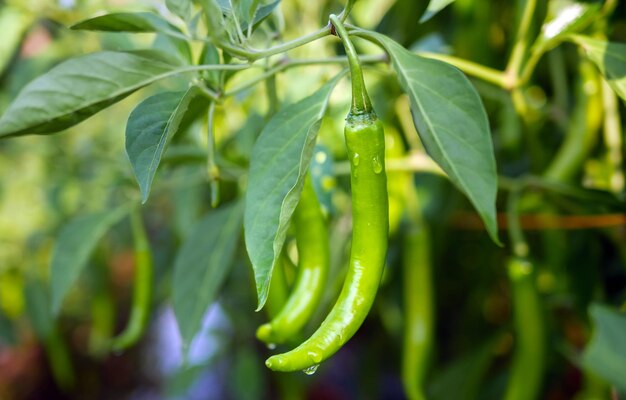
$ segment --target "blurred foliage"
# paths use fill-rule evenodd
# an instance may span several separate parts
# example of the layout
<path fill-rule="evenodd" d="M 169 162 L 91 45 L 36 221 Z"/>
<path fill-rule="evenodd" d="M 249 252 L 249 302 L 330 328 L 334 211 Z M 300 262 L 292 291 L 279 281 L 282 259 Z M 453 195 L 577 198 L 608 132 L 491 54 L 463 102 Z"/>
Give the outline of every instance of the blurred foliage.
<path fill-rule="evenodd" d="M 211 192 L 207 184 L 204 121 L 191 123 L 167 150 L 143 213 L 155 260 L 153 313 L 149 330 L 139 345 L 120 355 L 107 352 L 104 343 L 123 328 L 129 315 L 134 268 L 131 228 L 128 221 L 117 222 L 101 238 L 55 320 L 50 313 L 49 273 L 53 245 L 65 224 L 75 216 L 93 213 L 141 199 L 123 145 L 126 120 L 134 104 L 156 91 L 149 87 L 58 136 L 27 136 L 0 143 L 0 399 L 76 398 L 129 399 L 363 398 L 404 399 L 400 377 L 403 314 L 400 257 L 403 243 L 399 234 L 390 238 L 388 268 L 374 309 L 358 334 L 314 375 L 270 373 L 262 364 L 269 351 L 255 340 L 254 331 L 266 318 L 263 312 L 255 313 L 254 283 L 246 251 L 239 245 L 221 291 L 190 346 L 184 350 L 170 304 L 172 271 L 179 248 L 210 208 Z M 624 375 L 626 321 L 618 310 L 626 304 L 626 229 L 624 199 L 623 132 L 614 137 L 609 127 L 625 123 L 624 101 L 616 98 L 576 45 L 567 43 L 549 51 L 539 62 L 531 82 L 519 89 L 517 100 L 493 85 L 473 79 L 486 107 L 493 132 L 498 169 L 503 178 L 497 209 L 506 211 L 511 179 L 531 173 L 517 205 L 548 327 L 548 352 L 541 398 L 626 398 L 624 386 L 609 387 Z M 428 172 L 413 176 L 426 221 L 433 230 L 434 285 L 436 310 L 435 349 L 426 389 L 433 399 L 502 399 L 515 344 L 512 317 L 511 290 L 505 266 L 512 247 L 509 239 L 503 249 L 494 246 L 466 200 L 446 179 Z M 172 17 L 162 1 L 92 0 L 0 0 L 0 110 L 4 110 L 25 84 L 67 58 L 103 49 L 160 48 L 177 57 L 200 58 L 203 48 L 197 41 L 181 53 L 175 43 L 155 34 L 135 35 L 69 31 L 66 27 L 106 10 L 152 10 Z M 422 24 L 417 22 L 429 4 L 424 0 L 358 0 L 350 17 L 356 25 L 386 33 L 408 48 L 452 54 L 502 71 L 515 42 L 515 33 L 526 1 L 455 0 Z M 339 172 L 347 157 L 341 133 L 349 98 L 347 81 L 340 82 L 321 127 L 318 189 L 326 188 L 324 202 L 330 214 L 333 262 L 328 293 L 310 329 L 322 320 L 344 278 L 349 237 L 347 177 Z M 229 98 L 215 109 L 215 136 L 225 176 L 221 186 L 223 202 L 237 197 L 254 143 L 264 124 L 269 105 L 266 86 L 258 85 Z M 399 132 L 404 145 L 424 154 L 399 86 L 386 68 L 367 67 L 366 77 L 376 110 L 390 132 Z M 339 1 L 285 0 L 268 20 L 285 41 L 325 26 L 327 14 L 341 10 Z M 341 69 L 337 65 L 287 69 L 275 79 L 277 98 L 286 103 L 304 98 Z M 585 28 L 588 35 L 626 43 L 626 2 L 619 2 L 609 17 Z M 549 170 L 571 131 L 586 126 L 571 146 L 579 162 L 559 183 L 537 177 Z M 293 50 L 289 56 L 320 58 L 336 54 L 340 42 L 321 40 Z M 544 17 L 552 15 L 545 2 L 540 2 L 530 30 L 539 35 Z M 188 84 L 183 78 L 167 81 L 160 89 L 179 90 Z M 380 50 L 363 41 L 355 42 L 363 53 L 380 54 Z M 234 76 L 232 86 L 250 79 L 248 71 Z M 548 215 L 548 219 L 532 219 L 527 215 Z M 608 116 L 607 103 L 617 111 Z"/>

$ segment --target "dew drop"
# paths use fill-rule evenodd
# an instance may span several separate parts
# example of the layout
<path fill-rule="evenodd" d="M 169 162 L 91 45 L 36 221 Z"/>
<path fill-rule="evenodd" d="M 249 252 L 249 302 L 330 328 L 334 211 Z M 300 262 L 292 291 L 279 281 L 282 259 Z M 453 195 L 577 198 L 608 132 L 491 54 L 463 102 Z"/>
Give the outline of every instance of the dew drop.
<path fill-rule="evenodd" d="M 379 158 L 378 156 L 375 156 L 372 161 L 373 169 L 374 173 L 379 174 L 382 172 L 383 168 L 382 163 Z"/>
<path fill-rule="evenodd" d="M 314 365 L 313 365 L 303 370 L 304 373 L 308 375 L 313 375 L 317 370 L 319 366 L 318 364 Z"/>
<path fill-rule="evenodd" d="M 268 343 L 267 346 L 268 349 L 271 350 L 275 350 L 277 346 L 275 343 Z"/>
<path fill-rule="evenodd" d="M 360 157 L 358 153 L 354 153 L 354 155 L 352 157 L 352 163 L 354 167 L 356 167 L 358 166 L 360 161 Z"/>

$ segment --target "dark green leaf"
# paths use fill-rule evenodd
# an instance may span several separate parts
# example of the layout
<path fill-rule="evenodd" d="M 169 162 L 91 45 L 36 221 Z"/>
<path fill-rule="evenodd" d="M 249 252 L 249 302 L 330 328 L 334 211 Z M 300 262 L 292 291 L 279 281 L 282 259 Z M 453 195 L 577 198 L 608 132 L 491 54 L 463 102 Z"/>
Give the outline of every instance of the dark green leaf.
<path fill-rule="evenodd" d="M 153 51 L 119 52 L 105 51 L 72 59 L 62 63 L 30 83 L 22 90 L 0 119 L 0 138 L 28 134 L 41 134 L 57 132 L 74 125 L 127 96 L 137 90 L 156 81 L 180 72 L 167 55 Z"/>
<path fill-rule="evenodd" d="M 117 222 L 128 212 L 128 208 L 118 208 L 118 209 L 78 216 L 72 220 L 61 229 L 53 250 L 50 270 L 51 282 L 51 305 L 53 314 L 57 314 L 68 291 L 78 278 L 88 260 L 90 255 L 98 242 L 111 226 Z"/>
<path fill-rule="evenodd" d="M 456 0 L 430 0 L 426 12 L 422 16 L 419 21 L 421 23 L 425 22 L 429 20 L 438 13 L 444 8 Z"/>
<path fill-rule="evenodd" d="M 130 114 L 126 129 L 126 151 L 141 190 L 143 203 L 148 199 L 151 185 L 165 148 L 171 139 L 178 131 L 182 121 L 189 109 L 191 102 L 197 99 L 199 92 L 197 87 L 193 86 L 186 92 L 165 92 L 154 95 L 141 102 Z"/>
<path fill-rule="evenodd" d="M 274 10 L 280 3 L 281 0 L 277 0 L 273 2 L 264 6 L 259 7 L 254 14 L 252 25 L 254 29 L 262 22 L 268 17 L 269 17 Z M 242 30 L 248 30 L 248 23 L 242 25 Z"/>
<path fill-rule="evenodd" d="M 397 74 L 402 87 L 409 97 L 414 124 L 428 153 L 448 175 L 450 179 L 469 199 L 483 220 L 490 236 L 496 243 L 500 243 L 498 239 L 495 202 L 497 191 L 497 179 L 495 159 L 490 129 L 485 110 L 478 94 L 467 78 L 456 68 L 443 62 L 418 56 L 384 35 L 373 33 L 362 36 L 371 37 L 385 48 L 390 56 L 393 68 Z"/>
<path fill-rule="evenodd" d="M 279 256 L 285 237 L 288 224 L 300 196 L 306 171 L 309 167 L 319 127 L 327 106 L 329 97 L 338 79 L 337 76 L 311 96 L 285 107 L 270 120 L 261 133 L 253 149 L 250 165 L 244 222 L 246 247 L 254 270 L 258 300 L 258 309 L 262 308 L 266 300 L 273 268 Z"/>
<path fill-rule="evenodd" d="M 626 102 L 626 44 L 609 42 L 601 40 L 593 39 L 589 37 L 576 35 L 572 38 L 575 42 L 582 46 L 588 58 L 595 63 L 609 84 L 617 94 Z"/>
<path fill-rule="evenodd" d="M 594 327 L 594 332 L 590 342 L 585 349 L 582 358 L 582 362 L 583 366 L 614 385 L 620 391 L 626 391 L 626 343 L 625 339 L 626 335 L 626 314 L 617 311 L 607 306 L 595 303 L 591 305 L 589 311 Z"/>
<path fill-rule="evenodd" d="M 54 327 L 53 317 L 50 311 L 50 297 L 48 288 L 39 278 L 30 277 L 27 281 L 24 289 L 25 293 L 26 307 L 28 316 L 34 331 L 36 335 L 40 340 L 45 341 L 53 331 Z"/>
<path fill-rule="evenodd" d="M 328 148 L 320 144 L 317 144 L 314 149 L 314 155 L 313 155 L 310 167 L 310 173 L 313 186 L 321 206 L 325 211 L 332 214 L 334 211 L 332 203 L 332 195 L 334 191 L 335 183 L 335 178 L 333 169 L 334 165 L 332 155 Z"/>
<path fill-rule="evenodd" d="M 191 230 L 177 255 L 174 266 L 173 279 L 173 305 L 180 332 L 185 346 L 189 345 L 200 327 L 203 318 L 210 304 L 214 301 L 231 265 L 240 235 L 242 214 L 242 204 L 224 207 L 210 213 L 196 224 Z"/>
<path fill-rule="evenodd" d="M 0 345 L 4 345 L 11 346 L 15 345 L 17 341 L 17 336 L 13 324 L 4 314 L 3 310 L 0 308 Z"/>
<path fill-rule="evenodd" d="M 147 12 L 140 12 L 136 13 L 113 13 L 99 16 L 82 21 L 70 27 L 72 30 L 82 30 L 116 32 L 149 33 L 158 32 L 171 34 L 179 36 L 183 36 L 181 31 L 159 15 Z"/>

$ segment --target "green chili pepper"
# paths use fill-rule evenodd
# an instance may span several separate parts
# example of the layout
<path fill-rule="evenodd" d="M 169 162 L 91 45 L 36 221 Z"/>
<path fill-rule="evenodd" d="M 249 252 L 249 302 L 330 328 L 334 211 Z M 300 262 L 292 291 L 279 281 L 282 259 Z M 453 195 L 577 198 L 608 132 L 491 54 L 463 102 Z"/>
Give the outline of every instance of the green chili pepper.
<path fill-rule="evenodd" d="M 295 335 L 308 321 L 319 303 L 326 279 L 329 263 L 329 244 L 327 228 L 321 208 L 309 177 L 306 178 L 300 201 L 294 213 L 294 219 L 296 234 L 296 241 L 299 257 L 297 278 L 293 289 L 281 311 L 276 315 L 272 321 L 259 327 L 256 334 L 259 339 L 271 344 L 282 343 Z"/>
<path fill-rule="evenodd" d="M 288 290 L 288 286 L 285 275 L 285 266 L 289 259 L 287 255 L 284 251 L 280 256 L 279 261 L 276 266 L 271 278 L 270 287 L 266 304 L 267 313 L 270 318 L 274 318 L 278 315 L 285 304 L 289 295 Z"/>
<path fill-rule="evenodd" d="M 533 266 L 529 261 L 519 258 L 512 258 L 507 262 L 509 279 L 511 283 L 513 313 L 516 345 L 513 358 L 513 362 L 509 378 L 505 398 L 507 400 L 515 400 L 538 399 L 541 388 L 545 364 L 544 360 L 546 348 L 544 322 L 542 316 L 541 300 L 535 284 Z"/>
<path fill-rule="evenodd" d="M 352 244 L 349 269 L 341 292 L 336 303 L 322 324 L 312 336 L 296 348 L 286 353 L 273 356 L 266 361 L 266 365 L 272 370 L 281 371 L 290 371 L 303 370 L 308 373 L 314 372 L 318 364 L 331 356 L 343 346 L 356 332 L 364 321 L 373 303 L 381 278 L 387 250 L 388 228 L 388 204 L 386 178 L 384 164 L 384 134 L 382 124 L 377 118 L 372 108 L 365 86 L 356 52 L 348 38 L 347 32 L 338 18 L 332 14 L 330 19 L 343 42 L 349 59 L 352 81 L 352 106 L 346 120 L 345 139 L 349 157 L 351 161 L 351 177 L 353 224 Z"/>
<path fill-rule="evenodd" d="M 598 138 L 602 124 L 603 107 L 602 100 L 601 81 L 594 65 L 589 61 L 582 58 L 579 64 L 580 77 L 577 86 L 577 102 L 573 112 L 565 139 L 546 170 L 543 176 L 556 181 L 570 181 L 580 170 L 589 153 L 593 150 Z"/>
<path fill-rule="evenodd" d="M 151 251 L 147 238 L 140 211 L 137 209 L 131 213 L 131 222 L 135 256 L 135 279 L 132 303 L 131 315 L 127 326 L 123 332 L 112 340 L 111 346 L 114 351 L 119 351 L 130 347 L 137 343 L 142 336 L 148 321 L 152 291 L 153 263 Z"/>
<path fill-rule="evenodd" d="M 425 399 L 424 386 L 432 349 L 434 321 L 430 239 L 429 230 L 425 223 L 419 220 L 414 220 L 405 235 L 403 250 L 405 325 L 404 330 L 404 344 L 402 356 L 402 381 L 408 400 Z M 417 209 L 417 204 L 410 204 L 410 208 Z"/>

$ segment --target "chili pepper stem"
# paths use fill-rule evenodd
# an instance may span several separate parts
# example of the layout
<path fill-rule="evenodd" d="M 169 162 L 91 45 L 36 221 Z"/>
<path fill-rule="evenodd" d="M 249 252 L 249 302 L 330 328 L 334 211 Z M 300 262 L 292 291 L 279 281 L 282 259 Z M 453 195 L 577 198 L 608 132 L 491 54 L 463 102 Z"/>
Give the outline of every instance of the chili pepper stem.
<path fill-rule="evenodd" d="M 329 17 L 332 24 L 331 32 L 337 34 L 342 41 L 345 49 L 349 64 L 352 84 L 352 101 L 351 114 L 356 115 L 369 113 L 373 112 L 373 108 L 367 92 L 357 53 L 349 37 L 348 33 L 343 24 L 337 16 L 333 14 Z"/>

